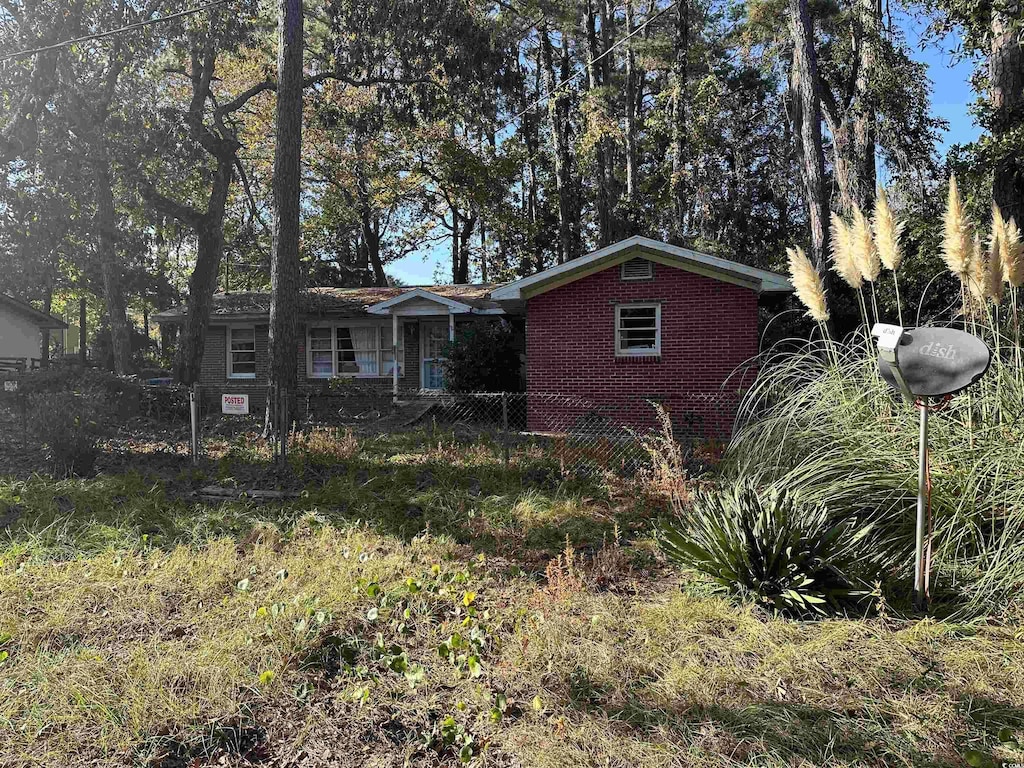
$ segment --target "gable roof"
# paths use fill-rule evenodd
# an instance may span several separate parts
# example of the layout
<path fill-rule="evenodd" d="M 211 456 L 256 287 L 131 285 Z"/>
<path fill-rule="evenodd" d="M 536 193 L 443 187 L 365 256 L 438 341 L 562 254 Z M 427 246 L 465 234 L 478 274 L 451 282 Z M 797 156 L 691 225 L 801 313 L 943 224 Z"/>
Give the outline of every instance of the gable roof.
<path fill-rule="evenodd" d="M 636 257 L 641 257 L 716 279 L 750 288 L 760 293 L 790 292 L 793 288 L 785 276 L 718 257 L 640 236 L 634 236 L 588 254 L 497 288 L 491 294 L 492 299 L 499 302 L 526 299 Z"/>
<path fill-rule="evenodd" d="M 501 312 L 500 305 L 488 298 L 496 284 L 456 285 L 400 286 L 353 288 L 313 287 L 306 289 L 300 296 L 300 315 L 308 319 L 327 316 L 343 318 L 367 317 L 371 307 L 399 299 L 405 295 L 426 297 L 432 300 L 442 299 L 468 308 L 470 312 Z M 227 294 L 219 293 L 214 295 L 211 313 L 211 320 L 266 320 L 269 316 L 270 292 L 240 292 Z M 152 315 L 156 322 L 176 322 L 187 315 L 186 305 L 181 305 Z"/>
<path fill-rule="evenodd" d="M 69 326 L 61 319 L 36 309 L 26 302 L 15 298 L 6 293 L 0 292 L 0 305 L 8 306 L 9 308 L 34 322 L 40 329 L 47 328 L 63 329 Z"/>
<path fill-rule="evenodd" d="M 389 314 L 393 308 L 407 302 L 416 300 L 429 302 L 444 306 L 452 313 L 466 313 L 472 310 L 471 306 L 462 302 L 422 288 L 414 288 L 391 298 L 386 299 L 368 307 L 367 311 L 371 314 Z"/>

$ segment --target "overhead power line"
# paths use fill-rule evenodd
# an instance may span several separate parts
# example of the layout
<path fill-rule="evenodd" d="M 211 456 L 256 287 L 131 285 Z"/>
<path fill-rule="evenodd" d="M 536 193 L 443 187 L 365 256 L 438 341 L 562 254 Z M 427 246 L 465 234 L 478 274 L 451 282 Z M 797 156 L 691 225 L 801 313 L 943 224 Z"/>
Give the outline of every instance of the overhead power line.
<path fill-rule="evenodd" d="M 45 46 L 23 50 L 0 56 L 0 62 L 26 57 L 37 54 L 66 47 L 78 43 L 101 39 L 115 35 L 136 30 L 148 26 L 197 14 L 234 1 L 235 0 L 214 0 L 213 2 L 171 14 L 127 25 L 114 29 L 62 41 Z"/>

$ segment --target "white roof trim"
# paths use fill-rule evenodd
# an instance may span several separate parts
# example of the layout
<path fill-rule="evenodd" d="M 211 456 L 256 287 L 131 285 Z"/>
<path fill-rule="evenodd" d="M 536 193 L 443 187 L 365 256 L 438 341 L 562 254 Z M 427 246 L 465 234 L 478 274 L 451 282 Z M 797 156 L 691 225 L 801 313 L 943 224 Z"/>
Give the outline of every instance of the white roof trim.
<path fill-rule="evenodd" d="M 369 314 L 391 314 L 391 309 L 405 302 L 415 299 L 421 299 L 440 304 L 448 308 L 450 313 L 466 313 L 471 312 L 473 308 L 469 305 L 447 298 L 435 293 L 419 288 L 415 288 L 388 299 L 366 307 Z"/>
<path fill-rule="evenodd" d="M 740 263 L 640 236 L 634 236 L 581 257 L 495 289 L 491 294 L 491 299 L 498 301 L 519 300 L 523 298 L 522 291 L 533 286 L 540 288 L 545 283 L 606 261 L 612 266 L 617 259 L 621 260 L 628 251 L 640 251 L 634 255 L 642 256 L 644 251 L 677 262 L 680 269 L 697 268 L 703 273 L 717 273 L 753 286 L 759 292 L 787 292 L 793 289 L 786 277 L 776 273 L 747 266 Z"/>

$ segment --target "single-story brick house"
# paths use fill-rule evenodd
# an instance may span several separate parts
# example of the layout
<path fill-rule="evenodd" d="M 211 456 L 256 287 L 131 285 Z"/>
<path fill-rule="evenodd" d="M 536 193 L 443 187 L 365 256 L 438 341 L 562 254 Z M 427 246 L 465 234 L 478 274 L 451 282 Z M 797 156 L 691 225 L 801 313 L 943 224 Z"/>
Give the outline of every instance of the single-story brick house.
<path fill-rule="evenodd" d="M 374 288 L 310 288 L 301 307 L 301 341 L 295 355 L 301 392 L 323 391 L 338 376 L 388 390 L 398 397 L 407 392 L 444 391 L 443 351 L 461 324 L 505 318 L 523 328 L 529 429 L 544 431 L 557 400 L 530 402 L 529 393 L 570 395 L 618 410 L 620 421 L 649 422 L 648 399 L 663 402 L 672 412 L 693 414 L 707 432 L 727 432 L 733 415 L 720 397 L 722 384 L 737 367 L 758 353 L 758 296 L 791 291 L 790 283 L 782 275 L 642 237 L 633 237 L 531 276 L 505 284 L 448 285 Z M 219 401 L 221 393 L 248 393 L 252 402 L 261 404 L 266 393 L 269 295 L 263 292 L 216 295 L 199 380 L 206 395 Z M 153 316 L 161 324 L 180 322 L 185 308 L 175 308 Z"/>

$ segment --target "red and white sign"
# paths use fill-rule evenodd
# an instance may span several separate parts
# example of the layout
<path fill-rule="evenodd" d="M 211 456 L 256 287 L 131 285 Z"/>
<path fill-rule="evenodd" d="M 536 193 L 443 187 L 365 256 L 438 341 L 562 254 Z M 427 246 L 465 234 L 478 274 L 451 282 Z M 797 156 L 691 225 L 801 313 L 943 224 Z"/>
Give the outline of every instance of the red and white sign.
<path fill-rule="evenodd" d="M 222 394 L 222 414 L 240 414 L 244 415 L 249 413 L 249 396 L 246 394 Z"/>

